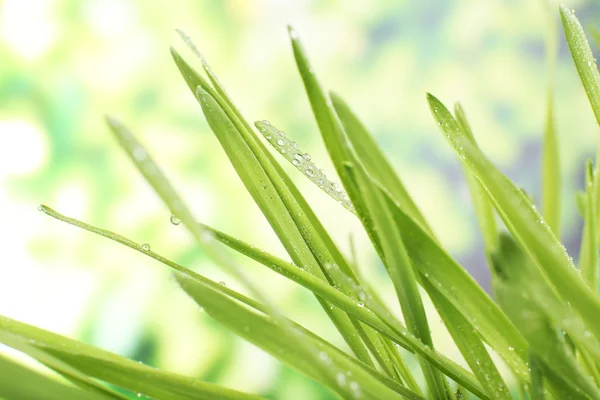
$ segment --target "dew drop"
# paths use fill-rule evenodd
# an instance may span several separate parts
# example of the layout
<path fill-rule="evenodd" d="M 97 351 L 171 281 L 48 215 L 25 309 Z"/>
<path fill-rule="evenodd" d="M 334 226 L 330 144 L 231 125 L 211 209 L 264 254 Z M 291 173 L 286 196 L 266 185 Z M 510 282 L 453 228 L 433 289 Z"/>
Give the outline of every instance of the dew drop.
<path fill-rule="evenodd" d="M 314 171 L 310 168 L 307 168 L 305 171 L 306 174 L 310 177 L 312 177 L 314 175 Z"/>
<path fill-rule="evenodd" d="M 357 303 L 357 306 L 362 308 L 363 306 L 364 308 L 364 302 L 360 301 Z"/>
<path fill-rule="evenodd" d="M 300 161 L 298 162 L 303 161 L 303 156 L 301 154 L 297 153 L 295 154 L 294 155 L 295 160 Z"/>
<path fill-rule="evenodd" d="M 298 160 L 294 159 L 293 161 L 292 159 L 292 164 L 296 166 L 299 166 L 300 164 L 300 162 Z"/>
<path fill-rule="evenodd" d="M 311 160 L 311 156 L 307 153 L 306 152 L 303 156 L 303 157 L 306 161 L 310 161 Z"/>
<path fill-rule="evenodd" d="M 514 347 L 510 346 L 508 348 L 509 351 L 514 351 L 515 350 Z"/>
<path fill-rule="evenodd" d="M 143 243 L 141 247 L 142 249 L 142 250 L 147 252 L 151 250 L 151 246 L 149 244 L 145 243 L 144 244 Z"/>
<path fill-rule="evenodd" d="M 277 143 L 279 146 L 283 146 L 285 143 L 286 142 L 282 139 L 278 139 L 277 142 Z"/>
<path fill-rule="evenodd" d="M 171 215 L 170 220 L 171 224 L 176 225 L 174 226 L 180 225 L 181 221 L 177 216 L 173 215 Z"/>
<path fill-rule="evenodd" d="M 40 205 L 37 207 L 38 211 L 43 211 L 43 209 L 42 205 Z"/>
<path fill-rule="evenodd" d="M 219 281 L 219 285 L 224 286 L 222 287 L 226 287 L 227 286 L 225 281 Z"/>

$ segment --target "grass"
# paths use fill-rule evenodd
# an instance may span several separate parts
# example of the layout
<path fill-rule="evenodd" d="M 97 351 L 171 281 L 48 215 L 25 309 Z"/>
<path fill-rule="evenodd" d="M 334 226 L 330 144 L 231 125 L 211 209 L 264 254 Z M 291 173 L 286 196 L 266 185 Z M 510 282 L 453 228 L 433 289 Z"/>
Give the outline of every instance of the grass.
<path fill-rule="evenodd" d="M 431 93 L 426 95 L 434 121 L 462 163 L 476 211 L 493 280 L 493 300 L 442 247 L 414 201 L 364 125 L 342 98 L 323 90 L 293 29 L 289 30 L 294 57 L 322 137 L 343 188 L 323 174 L 307 154 L 268 121 L 255 122 L 255 129 L 245 120 L 189 38 L 180 34 L 202 61 L 203 75 L 194 69 L 173 49 L 172 57 L 241 180 L 286 249 L 291 261 L 284 260 L 199 222 L 134 135 L 115 118 L 107 118 L 108 125 L 121 146 L 173 215 L 172 220 L 185 225 L 201 249 L 217 264 L 238 278 L 248 290 L 249 297 L 219 284 L 120 235 L 68 217 L 44 205 L 39 210 L 56 219 L 123 244 L 170 267 L 181 288 L 217 322 L 343 398 L 350 399 L 513 399 L 600 399 L 600 298 L 598 294 L 598 228 L 599 170 L 589 161 L 586 166 L 586 187 L 577 200 L 585 223 L 578 267 L 558 240 L 560 183 L 557 138 L 553 120 L 553 80 L 549 82 L 544 140 L 542 213 L 537 210 L 528 196 L 482 154 L 462 107 L 456 103 L 453 113 Z M 1 389 L 0 397 L 48 399 L 122 399 L 134 394 L 159 399 L 253 399 L 257 396 L 151 368 L 115 354 L 0 316 L 0 342 L 34 358 L 58 374 L 47 375 L 0 354 Z M 348 211 L 348 219 L 358 217 L 387 271 L 403 315 L 404 324 L 394 316 L 378 294 L 342 254 L 297 187 L 276 160 L 271 146 Z M 313 292 L 350 351 L 344 351 L 286 317 L 232 259 L 228 248 L 244 255 Z M 600 75 L 584 33 L 574 13 L 561 5 L 560 14 L 569 48 L 596 118 L 600 124 Z M 469 368 L 462 367 L 434 349 L 421 294 L 426 292 Z M 549 70 L 553 72 L 556 55 L 556 31 L 551 25 L 548 35 Z M 405 360 L 407 352 L 415 355 L 425 381 L 420 386 Z"/>

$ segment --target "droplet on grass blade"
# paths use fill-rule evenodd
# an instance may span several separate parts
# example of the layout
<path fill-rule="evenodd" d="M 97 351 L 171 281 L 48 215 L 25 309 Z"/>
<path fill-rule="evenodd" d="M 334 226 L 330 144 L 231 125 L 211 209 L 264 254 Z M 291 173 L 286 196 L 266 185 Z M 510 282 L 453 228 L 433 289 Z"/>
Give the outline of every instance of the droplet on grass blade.
<path fill-rule="evenodd" d="M 149 244 L 145 243 L 144 244 L 143 243 L 141 247 L 142 249 L 142 250 L 147 252 L 151 250 L 151 246 Z"/>
<path fill-rule="evenodd" d="M 289 140 L 284 133 L 271 124 L 268 120 L 254 122 L 256 127 L 270 144 L 294 166 L 314 183 L 350 211 L 354 213 L 354 208 L 346 193 L 340 189 L 338 184 L 327 179 L 325 173 L 312 162 L 312 157 L 307 153 L 303 153 L 295 142 Z"/>
<path fill-rule="evenodd" d="M 170 220 L 171 224 L 172 224 L 176 226 L 180 224 L 181 222 L 181 221 L 177 216 L 173 215 L 171 215 Z"/>

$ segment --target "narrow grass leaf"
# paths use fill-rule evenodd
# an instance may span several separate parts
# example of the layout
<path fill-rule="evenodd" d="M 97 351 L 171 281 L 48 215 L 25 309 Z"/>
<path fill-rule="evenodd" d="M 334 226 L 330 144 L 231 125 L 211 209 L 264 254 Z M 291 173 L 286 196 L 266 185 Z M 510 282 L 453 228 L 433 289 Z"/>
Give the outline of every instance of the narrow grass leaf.
<path fill-rule="evenodd" d="M 591 160 L 587 161 L 585 171 L 585 180 L 586 192 L 584 197 L 585 201 L 584 214 L 584 227 L 579 260 L 579 268 L 582 278 L 592 290 L 597 290 L 598 286 L 599 268 L 599 263 L 598 256 L 597 203 L 595 186 L 597 179 L 594 175 Z"/>
<path fill-rule="evenodd" d="M 364 125 L 341 97 L 334 93 L 330 93 L 330 97 L 334 108 L 343 126 L 346 136 L 352 145 L 359 159 L 371 176 L 389 190 L 390 193 L 414 220 L 420 223 L 424 229 L 430 233 L 432 232 L 425 219 L 406 189 L 399 176 L 395 171 L 375 141 L 373 137 Z"/>
<path fill-rule="evenodd" d="M 507 226 L 545 273 L 564 299 L 570 302 L 579 313 L 596 336 L 600 338 L 600 299 L 581 279 L 565 249 L 533 206 L 525 197 L 520 189 L 498 170 L 464 134 L 456 121 L 442 103 L 432 95 L 427 95 L 432 113 L 448 142 L 457 153 L 462 161 L 474 174 L 484 187 Z"/>
<path fill-rule="evenodd" d="M 545 400 L 546 397 L 545 394 L 543 376 L 543 372 L 544 368 L 541 362 L 540 363 L 534 354 L 530 355 L 530 359 L 529 363 L 531 371 L 530 373 L 531 377 L 530 392 L 531 396 L 531 400 Z"/>
<path fill-rule="evenodd" d="M 346 171 L 356 183 L 357 189 L 361 194 L 368 213 L 380 240 L 384 264 L 394 286 L 408 330 L 427 346 L 433 348 L 433 343 L 427 319 L 417 283 L 417 276 L 404 246 L 400 233 L 397 228 L 383 196 L 371 183 L 367 178 L 363 168 L 357 163 Z M 448 382 L 426 359 L 418 357 L 429 389 L 433 397 L 437 399 L 451 398 Z"/>
<path fill-rule="evenodd" d="M 71 385 L 66 382 L 58 380 L 41 371 L 26 366 L 1 354 L 0 355 L 0 398 L 13 399 L 58 400 L 62 400 L 66 399 L 73 400 L 108 400 L 119 398 L 106 394 L 102 394 L 90 391 Z"/>
<path fill-rule="evenodd" d="M 0 333 L 5 334 L 0 337 L 1 341 L 8 335 L 27 342 L 31 346 L 51 355 L 87 375 L 138 393 L 142 393 L 148 396 L 167 400 L 192 399 L 213 399 L 217 398 L 234 400 L 249 399 L 257 399 L 261 397 L 232 390 L 216 385 L 203 382 L 195 378 L 187 377 L 159 370 L 106 351 L 2 316 L 0 316 Z"/>
<path fill-rule="evenodd" d="M 560 11 L 561 19 L 567 42 L 570 51 L 577 70 L 597 121 L 600 125 L 600 74 L 597 67 L 595 59 L 588 42 L 586 36 L 580 23 L 572 10 L 568 9 L 565 5 L 560 5 Z"/>
<path fill-rule="evenodd" d="M 530 345 L 530 351 L 545 367 L 553 372 L 556 379 L 550 379 L 550 384 L 569 387 L 573 393 L 581 393 L 593 399 L 600 399 L 600 391 L 582 370 L 559 336 L 558 330 L 547 311 L 540 307 L 541 302 L 537 301 L 536 292 L 544 291 L 543 280 L 541 273 L 530 260 L 528 255 L 522 250 L 512 237 L 502 233 L 500 237 L 498 250 L 494 257 L 494 267 L 499 278 L 495 283 L 494 290 L 499 303 L 509 317 L 519 329 Z"/>
<path fill-rule="evenodd" d="M 298 329 L 296 334 L 304 336 L 304 340 L 311 343 L 311 347 L 318 355 L 319 362 L 326 367 L 336 370 L 336 385 L 331 385 L 330 380 L 323 380 L 322 374 L 304 356 L 293 344 L 288 332 L 279 328 L 276 322 L 268 316 L 256 314 L 247 309 L 242 307 L 204 285 L 199 284 L 183 275 L 175 275 L 183 289 L 215 319 L 240 336 L 262 348 L 282 361 L 290 365 L 338 393 L 349 399 L 358 398 L 388 399 L 401 398 L 422 400 L 422 397 L 401 386 L 396 387 L 397 392 L 392 390 L 377 379 L 368 371 L 359 365 L 346 355 L 325 342 L 304 334 Z"/>

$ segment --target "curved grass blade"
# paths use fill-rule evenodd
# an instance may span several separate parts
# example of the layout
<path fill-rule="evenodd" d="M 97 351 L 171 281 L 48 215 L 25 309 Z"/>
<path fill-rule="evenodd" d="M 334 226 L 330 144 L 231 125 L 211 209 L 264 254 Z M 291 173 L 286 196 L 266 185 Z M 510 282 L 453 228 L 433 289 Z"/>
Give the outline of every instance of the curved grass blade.
<path fill-rule="evenodd" d="M 26 342 L 31 347 L 42 351 L 60 360 L 87 375 L 132 391 L 152 397 L 168 400 L 193 399 L 213 399 L 218 398 L 235 400 L 248 399 L 257 399 L 261 397 L 232 390 L 216 385 L 200 381 L 196 379 L 158 370 L 131 360 L 86 344 L 5 317 L 0 315 L 0 340 L 5 341 L 7 336 Z"/>
<path fill-rule="evenodd" d="M 339 119 L 343 126 L 346 135 L 357 155 L 370 175 L 388 189 L 390 193 L 409 215 L 416 221 L 421 224 L 426 231 L 433 234 L 424 217 L 416 205 L 397 174 L 367 129 L 341 97 L 334 93 L 330 92 L 330 96 L 332 104 Z"/>
<path fill-rule="evenodd" d="M 490 162 L 485 157 L 462 132 L 457 122 L 439 100 L 428 93 L 428 100 L 433 115 L 447 140 L 467 167 L 471 170 L 484 187 L 507 226 L 541 268 L 565 300 L 570 302 L 579 313 L 595 335 L 600 338 L 600 299 L 581 279 L 565 249 L 539 214 L 519 189 Z"/>
<path fill-rule="evenodd" d="M 530 359 L 529 363 L 531 370 L 531 387 L 530 385 L 531 400 L 545 400 L 546 397 L 545 394 L 543 382 L 543 366 L 541 362 L 537 358 L 535 355 L 530 355 Z"/>
<path fill-rule="evenodd" d="M 560 11 L 561 19 L 566 38 L 567 43 L 580 78 L 589 100 L 597 122 L 600 124 L 600 74 L 596 65 L 596 60 L 594 57 L 582 27 L 572 10 L 568 9 L 565 5 L 560 5 Z"/>
<path fill-rule="evenodd" d="M 79 400 L 107 400 L 119 398 L 106 394 L 102 394 L 86 390 L 55 379 L 42 372 L 29 368 L 24 365 L 5 356 L 0 353 L 0 398 L 12 399 L 51 400 L 62 400 L 66 399 Z"/>
<path fill-rule="evenodd" d="M 313 367 L 295 347 L 290 345 L 289 333 L 281 330 L 273 319 L 265 315 L 258 315 L 242 307 L 209 288 L 183 275 L 176 275 L 177 280 L 185 291 L 208 313 L 215 319 L 242 337 L 267 351 L 271 354 L 333 390 L 341 394 L 345 394 L 344 398 L 370 398 L 374 399 L 389 398 L 424 399 L 403 386 L 395 387 L 399 392 L 395 392 L 375 378 L 371 372 L 367 371 L 346 355 L 324 342 L 298 331 L 295 333 L 304 336 L 303 340 L 311 343 L 313 347 L 317 349 L 321 362 L 338 371 L 336 378 L 337 385 L 332 386 L 330 382 L 323 379 L 322 374 Z M 346 389 L 345 393 L 340 391 L 340 387 Z"/>
<path fill-rule="evenodd" d="M 564 343 L 559 337 L 557 327 L 552 321 L 551 315 L 541 307 L 542 302 L 537 301 L 536 295 L 544 291 L 542 274 L 529 260 L 527 255 L 509 235 L 500 235 L 498 252 L 494 256 L 494 267 L 499 278 L 495 284 L 494 290 L 497 298 L 503 309 L 528 341 L 530 352 L 549 370 L 553 371 L 554 379 L 549 379 L 549 383 L 553 386 L 559 386 L 568 387 L 573 393 L 588 396 L 593 399 L 600 399 L 600 391 L 583 371 Z"/>

